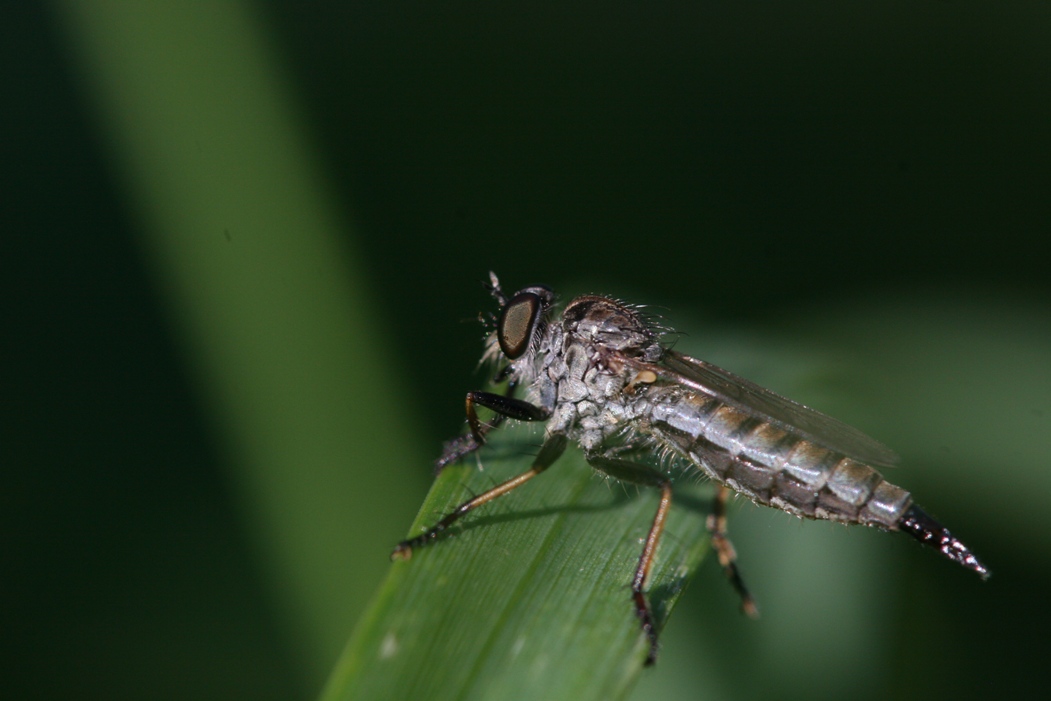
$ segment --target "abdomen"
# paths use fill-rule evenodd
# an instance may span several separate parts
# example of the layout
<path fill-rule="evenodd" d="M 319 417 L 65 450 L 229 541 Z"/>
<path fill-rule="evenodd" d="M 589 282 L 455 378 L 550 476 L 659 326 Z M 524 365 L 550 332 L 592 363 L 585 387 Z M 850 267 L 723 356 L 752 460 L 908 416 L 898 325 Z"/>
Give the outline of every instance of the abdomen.
<path fill-rule="evenodd" d="M 912 501 L 909 492 L 888 482 L 873 468 L 717 400 L 700 395 L 686 394 L 675 400 L 653 405 L 650 421 L 653 434 L 716 480 L 762 504 L 771 506 L 799 516 L 870 525 L 895 530 Z"/>

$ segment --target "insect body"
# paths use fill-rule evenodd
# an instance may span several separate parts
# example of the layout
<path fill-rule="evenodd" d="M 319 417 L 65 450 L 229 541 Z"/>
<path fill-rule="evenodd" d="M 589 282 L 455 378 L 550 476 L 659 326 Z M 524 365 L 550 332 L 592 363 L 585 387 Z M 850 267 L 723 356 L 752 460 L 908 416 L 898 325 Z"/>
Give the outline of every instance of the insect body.
<path fill-rule="evenodd" d="M 392 559 L 405 559 L 471 510 L 524 484 L 554 463 L 570 441 L 578 444 L 592 467 L 615 478 L 660 489 L 661 498 L 632 582 L 634 608 L 651 646 L 647 664 L 656 660 L 657 634 L 644 587 L 672 500 L 671 482 L 654 454 L 670 455 L 703 472 L 719 485 L 708 525 L 719 560 L 741 598 L 743 611 L 755 615 L 756 607 L 740 577 L 733 548 L 726 534 L 725 504 L 732 489 L 757 502 L 801 516 L 901 530 L 986 578 L 988 571 L 960 540 L 913 503 L 910 493 L 884 479 L 875 467 L 891 465 L 898 458 L 889 448 L 849 426 L 705 362 L 674 351 L 661 343 L 661 334 L 636 308 L 606 297 L 588 295 L 572 299 L 559 317 L 554 313 L 554 294 L 545 286 L 526 287 L 508 298 L 491 272 L 490 290 L 501 306 L 483 356 L 497 364 L 497 379 L 507 382 L 507 393 L 469 392 L 465 401 L 470 432 L 447 443 L 436 465 L 440 469 L 483 446 L 486 433 L 506 418 L 547 422 L 544 442 L 530 469 L 459 506 L 427 531 L 396 546 Z M 488 425 L 478 420 L 477 405 L 496 411 L 497 418 Z M 527 387 L 527 400 L 512 396 L 518 386 Z"/>

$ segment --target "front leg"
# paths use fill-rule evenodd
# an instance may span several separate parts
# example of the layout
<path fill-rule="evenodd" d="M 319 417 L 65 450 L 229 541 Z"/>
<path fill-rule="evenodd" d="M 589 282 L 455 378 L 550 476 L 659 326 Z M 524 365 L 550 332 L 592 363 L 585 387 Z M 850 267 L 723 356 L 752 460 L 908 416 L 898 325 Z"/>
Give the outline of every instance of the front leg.
<path fill-rule="evenodd" d="M 595 468 L 617 479 L 639 485 L 658 487 L 661 491 L 661 498 L 642 550 L 632 582 L 632 591 L 635 610 L 641 626 L 650 642 L 650 650 L 645 662 L 647 666 L 654 664 L 658 651 L 658 634 L 650 605 L 644 591 L 671 504 L 672 498 L 672 485 L 666 476 L 649 466 L 631 461 L 607 456 L 590 455 L 585 459 Z"/>
<path fill-rule="evenodd" d="M 465 403 L 470 432 L 445 443 L 442 454 L 435 462 L 435 473 L 439 474 L 448 465 L 454 463 L 482 447 L 487 433 L 498 426 L 507 418 L 529 421 L 545 421 L 552 413 L 548 410 L 511 396 L 515 386 L 511 383 L 504 395 L 478 391 L 467 392 Z M 492 410 L 498 414 L 489 424 L 482 424 L 478 416 L 476 406 L 481 406 Z"/>
<path fill-rule="evenodd" d="M 541 448 L 530 469 L 461 504 L 420 535 L 403 541 L 397 545 L 391 555 L 392 560 L 409 560 L 415 549 L 426 545 L 432 542 L 451 525 L 476 508 L 515 489 L 546 470 L 564 451 L 567 441 L 565 435 L 557 434 L 548 437 Z"/>
<path fill-rule="evenodd" d="M 471 434 L 479 446 L 484 445 L 484 436 L 492 427 L 481 424 L 477 414 L 476 405 L 491 409 L 501 416 L 524 421 L 538 421 L 545 420 L 550 417 L 551 411 L 542 407 L 534 405 L 526 401 L 509 396 L 479 391 L 471 391 L 466 396 L 466 412 L 471 430 Z"/>

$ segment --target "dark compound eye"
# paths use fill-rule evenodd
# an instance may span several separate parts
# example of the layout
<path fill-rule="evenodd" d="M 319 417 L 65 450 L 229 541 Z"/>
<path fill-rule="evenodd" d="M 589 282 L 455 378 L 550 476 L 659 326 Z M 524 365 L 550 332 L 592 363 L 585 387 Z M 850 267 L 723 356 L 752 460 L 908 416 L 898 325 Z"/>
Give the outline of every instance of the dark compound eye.
<path fill-rule="evenodd" d="M 498 326 L 498 339 L 501 349 L 508 359 L 513 360 L 521 356 L 528 350 L 535 326 L 540 316 L 542 309 L 542 300 L 538 295 L 532 292 L 518 292 L 502 309 Z"/>

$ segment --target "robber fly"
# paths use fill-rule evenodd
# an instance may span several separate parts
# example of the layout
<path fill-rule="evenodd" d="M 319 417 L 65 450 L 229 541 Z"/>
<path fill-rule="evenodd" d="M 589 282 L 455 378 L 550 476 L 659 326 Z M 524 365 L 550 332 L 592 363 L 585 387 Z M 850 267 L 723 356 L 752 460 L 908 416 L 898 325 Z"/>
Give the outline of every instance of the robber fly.
<path fill-rule="evenodd" d="M 424 533 L 399 543 L 391 559 L 406 559 L 472 510 L 528 482 L 553 464 L 571 441 L 580 446 L 590 466 L 616 479 L 661 490 L 661 497 L 631 584 L 634 609 L 651 646 L 646 664 L 656 661 L 657 632 L 645 588 L 672 499 L 672 484 L 664 468 L 670 463 L 653 456 L 672 455 L 708 476 L 719 486 L 707 524 L 720 563 L 740 597 L 743 611 L 755 616 L 757 609 L 738 572 L 735 552 L 726 534 L 726 503 L 732 489 L 755 501 L 798 516 L 903 531 L 984 578 L 989 572 L 964 544 L 914 503 L 909 492 L 885 480 L 875 468 L 896 463 L 895 452 L 854 428 L 706 362 L 679 353 L 660 341 L 666 331 L 649 321 L 638 308 L 607 297 L 587 295 L 572 299 L 559 316 L 554 307 L 554 294 L 547 286 L 529 286 L 508 297 L 492 272 L 488 289 L 501 308 L 491 320 L 484 358 L 496 365 L 496 381 L 506 382 L 506 393 L 468 392 L 465 402 L 469 432 L 447 443 L 435 466 L 440 469 L 483 447 L 487 433 L 506 419 L 547 422 L 544 442 L 529 470 L 461 504 Z M 476 413 L 479 406 L 495 411 L 497 418 L 485 425 Z M 526 399 L 513 397 L 516 387 L 526 387 Z"/>

